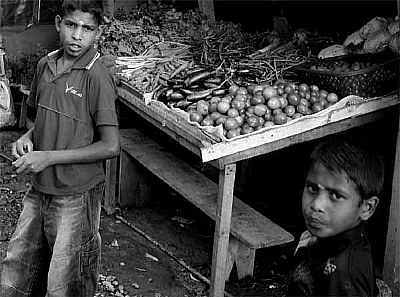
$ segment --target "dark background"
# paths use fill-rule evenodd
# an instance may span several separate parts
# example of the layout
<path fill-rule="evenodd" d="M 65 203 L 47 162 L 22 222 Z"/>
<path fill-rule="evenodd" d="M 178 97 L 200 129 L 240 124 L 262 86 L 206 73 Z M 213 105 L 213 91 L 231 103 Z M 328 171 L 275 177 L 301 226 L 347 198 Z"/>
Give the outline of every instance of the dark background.
<path fill-rule="evenodd" d="M 397 13 L 397 5 L 396 0 L 370 1 L 325 1 L 263 1 L 215 0 L 214 5 L 215 15 L 217 20 L 231 21 L 237 23 L 241 23 L 244 31 L 265 31 L 273 28 L 273 17 L 284 15 L 293 29 L 301 28 L 305 27 L 311 30 L 317 30 L 323 33 L 334 33 L 349 34 L 360 28 L 364 24 L 376 16 L 390 17 L 394 18 Z M 176 3 L 179 8 L 183 9 L 193 9 L 197 7 L 197 0 L 177 0 Z"/>

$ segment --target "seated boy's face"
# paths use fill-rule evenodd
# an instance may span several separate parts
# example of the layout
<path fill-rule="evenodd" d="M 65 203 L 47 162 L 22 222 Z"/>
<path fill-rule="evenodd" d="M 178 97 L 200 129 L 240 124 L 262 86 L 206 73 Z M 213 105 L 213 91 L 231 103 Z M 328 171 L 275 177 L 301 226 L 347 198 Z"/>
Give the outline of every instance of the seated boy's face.
<path fill-rule="evenodd" d="M 350 181 L 345 173 L 332 173 L 325 168 L 321 163 L 316 163 L 311 168 L 307 176 L 302 198 L 302 208 L 303 214 L 307 228 L 312 234 L 320 238 L 329 237 L 350 229 L 354 227 L 360 223 L 362 210 L 361 203 L 361 197 L 354 183 Z"/>
<path fill-rule="evenodd" d="M 60 40 L 64 49 L 64 54 L 69 58 L 74 58 L 78 57 L 88 49 L 92 45 L 94 41 L 100 34 L 99 27 L 93 15 L 93 14 L 77 10 L 70 13 L 65 14 L 64 17 L 56 16 L 56 28 L 60 35 Z"/>

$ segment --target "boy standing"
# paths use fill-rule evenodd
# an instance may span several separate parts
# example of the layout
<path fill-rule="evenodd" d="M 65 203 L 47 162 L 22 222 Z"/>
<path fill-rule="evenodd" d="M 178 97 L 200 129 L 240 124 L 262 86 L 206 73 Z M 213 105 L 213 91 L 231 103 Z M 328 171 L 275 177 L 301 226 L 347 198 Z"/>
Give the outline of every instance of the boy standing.
<path fill-rule="evenodd" d="M 93 42 L 101 35 L 100 27 L 102 16 L 101 2 L 90 0 L 65 0 L 62 7 L 62 13 L 56 16 L 55 25 L 60 35 L 61 49 L 51 53 L 39 61 L 32 83 L 28 103 L 37 109 L 34 127 L 13 144 L 13 154 L 17 159 L 13 163 L 17 172 L 33 172 L 32 187 L 23 199 L 23 210 L 20 216 L 17 227 L 10 241 L 4 264 L 1 283 L 1 292 L 3 297 L 23 296 L 57 296 L 84 297 L 93 296 L 96 290 L 101 248 L 99 230 L 101 203 L 104 186 L 103 160 L 116 156 L 119 152 L 118 125 L 115 109 L 116 92 L 114 83 L 108 72 L 98 60 L 99 55 L 93 47 Z"/>
<path fill-rule="evenodd" d="M 332 138 L 316 147 L 311 156 L 311 164 L 306 179 L 302 200 L 302 210 L 307 229 L 302 235 L 295 253 L 294 268 L 290 275 L 287 296 L 374 296 L 378 294 L 370 245 L 365 235 L 364 224 L 373 214 L 379 202 L 378 197 L 383 187 L 384 171 L 383 163 L 380 157 L 364 148 L 343 138 Z"/>

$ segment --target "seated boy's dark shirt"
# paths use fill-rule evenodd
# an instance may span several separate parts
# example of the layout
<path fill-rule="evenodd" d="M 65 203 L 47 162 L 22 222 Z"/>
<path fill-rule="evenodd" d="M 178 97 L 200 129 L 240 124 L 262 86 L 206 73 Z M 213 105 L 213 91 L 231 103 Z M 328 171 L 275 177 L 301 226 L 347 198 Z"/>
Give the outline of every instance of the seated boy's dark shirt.
<path fill-rule="evenodd" d="M 299 247 L 294 258 L 294 268 L 290 275 L 287 296 L 378 296 L 378 291 L 376 284 L 370 245 L 365 235 L 363 224 L 359 226 L 337 235 L 323 239 L 319 239 L 305 246 Z"/>

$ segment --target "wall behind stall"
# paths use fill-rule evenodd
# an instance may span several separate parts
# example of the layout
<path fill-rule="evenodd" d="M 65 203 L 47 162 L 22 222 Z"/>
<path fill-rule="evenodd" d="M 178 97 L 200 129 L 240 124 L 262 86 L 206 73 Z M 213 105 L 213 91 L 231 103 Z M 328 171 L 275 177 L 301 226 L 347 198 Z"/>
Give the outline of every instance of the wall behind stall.
<path fill-rule="evenodd" d="M 273 16 L 279 16 L 282 14 L 286 17 L 293 29 L 302 28 L 307 28 L 311 30 L 317 30 L 322 33 L 339 33 L 346 36 L 359 28 L 375 16 L 395 17 L 397 9 L 397 5 L 396 0 L 365 1 L 361 0 L 355 0 L 351 1 L 339 0 L 338 1 L 326 0 L 319 1 L 315 0 L 310 1 L 294 0 L 273 0 L 269 1 L 257 0 L 214 0 L 214 5 L 215 15 L 217 20 L 231 21 L 235 23 L 241 23 L 244 31 L 256 31 L 261 32 L 273 29 Z M 197 0 L 176 0 L 177 7 L 183 10 L 190 9 L 195 9 L 198 7 Z"/>

